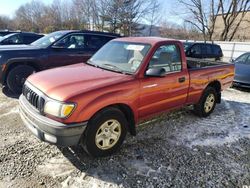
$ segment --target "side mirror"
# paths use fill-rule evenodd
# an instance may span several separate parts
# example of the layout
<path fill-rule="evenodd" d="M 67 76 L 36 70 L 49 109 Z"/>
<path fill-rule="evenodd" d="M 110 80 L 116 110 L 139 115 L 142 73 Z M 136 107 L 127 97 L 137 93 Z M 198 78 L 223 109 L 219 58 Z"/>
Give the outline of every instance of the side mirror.
<path fill-rule="evenodd" d="M 53 49 L 64 49 L 65 47 L 65 43 L 61 42 L 58 42 L 54 44 L 51 46 Z"/>
<path fill-rule="evenodd" d="M 165 77 L 166 72 L 164 68 L 151 68 L 147 70 L 145 74 L 145 76 L 152 77 Z"/>

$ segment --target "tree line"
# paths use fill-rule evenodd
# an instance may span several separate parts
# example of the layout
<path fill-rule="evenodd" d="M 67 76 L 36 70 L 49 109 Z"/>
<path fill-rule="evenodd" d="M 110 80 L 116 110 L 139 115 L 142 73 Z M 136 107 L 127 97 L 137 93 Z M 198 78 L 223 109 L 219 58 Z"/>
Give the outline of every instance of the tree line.
<path fill-rule="evenodd" d="M 140 31 L 140 23 L 146 20 L 148 23 L 155 24 L 155 16 L 159 9 L 159 4 L 157 0 L 70 0 L 54 0 L 51 5 L 46 5 L 38 0 L 32 0 L 32 1 L 21 6 L 16 10 L 13 19 L 6 17 L 0 17 L 0 28 L 8 28 L 17 30 L 38 32 L 39 33 L 49 33 L 57 30 L 66 29 L 84 29 L 101 31 L 105 31 L 127 35 L 131 35 Z"/>
<path fill-rule="evenodd" d="M 250 18 L 246 16 L 250 9 L 250 0 L 177 0 L 178 4 L 177 5 L 186 11 L 183 17 L 184 21 L 190 24 L 196 28 L 203 36 L 203 40 L 212 40 L 231 41 L 236 37 L 236 33 L 241 29 L 240 26 L 250 22 Z"/>
<path fill-rule="evenodd" d="M 41 33 L 48 33 L 59 30 L 70 29 L 83 29 L 101 31 L 106 31 L 121 34 L 127 36 L 136 35 L 144 29 L 143 23 L 147 23 L 149 27 L 148 33 L 145 35 L 151 36 L 156 25 L 162 37 L 181 39 L 208 40 L 224 40 L 232 41 L 240 29 L 241 22 L 250 22 L 247 18 L 247 13 L 250 9 L 250 0 L 177 0 L 171 8 L 178 11 L 171 11 L 173 15 L 178 15 L 183 21 L 182 26 L 169 22 L 165 16 L 165 10 L 161 10 L 162 7 L 158 0 L 54 0 L 50 5 L 46 5 L 38 0 L 33 0 L 30 2 L 22 5 L 16 10 L 12 19 L 8 17 L 0 16 L 0 29 L 6 28 L 15 30 L 30 31 Z"/>

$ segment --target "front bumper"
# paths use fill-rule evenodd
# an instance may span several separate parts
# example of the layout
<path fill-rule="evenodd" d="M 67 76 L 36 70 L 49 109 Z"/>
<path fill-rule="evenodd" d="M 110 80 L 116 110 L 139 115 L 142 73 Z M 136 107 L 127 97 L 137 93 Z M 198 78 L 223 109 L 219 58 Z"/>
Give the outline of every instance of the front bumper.
<path fill-rule="evenodd" d="M 29 103 L 23 95 L 21 95 L 19 99 L 20 109 L 20 115 L 24 123 L 29 130 L 38 138 L 43 141 L 53 144 L 61 146 L 71 146 L 76 145 L 78 144 L 83 133 L 86 128 L 87 124 L 87 122 L 82 123 L 78 124 L 64 124 L 53 120 L 44 116 L 43 116 L 32 106 Z"/>

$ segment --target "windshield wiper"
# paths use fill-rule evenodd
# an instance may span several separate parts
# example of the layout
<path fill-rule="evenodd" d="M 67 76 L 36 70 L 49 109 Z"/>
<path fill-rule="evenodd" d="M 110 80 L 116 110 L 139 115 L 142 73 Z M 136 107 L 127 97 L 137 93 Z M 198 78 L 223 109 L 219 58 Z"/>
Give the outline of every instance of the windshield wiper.
<path fill-rule="evenodd" d="M 106 64 L 102 64 L 102 65 L 111 67 L 117 70 L 122 71 L 120 68 L 112 64 L 104 63 Z"/>
<path fill-rule="evenodd" d="M 112 70 L 115 71 L 119 72 L 123 74 L 127 74 L 131 75 L 131 72 L 123 70 L 120 68 L 112 64 L 104 63 L 106 64 L 101 64 L 104 65 L 106 67 L 112 67 Z"/>

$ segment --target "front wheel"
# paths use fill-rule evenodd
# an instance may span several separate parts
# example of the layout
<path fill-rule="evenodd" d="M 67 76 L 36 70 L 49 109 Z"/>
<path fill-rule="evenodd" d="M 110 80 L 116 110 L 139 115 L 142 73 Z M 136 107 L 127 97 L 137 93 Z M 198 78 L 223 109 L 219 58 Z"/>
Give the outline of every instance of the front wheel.
<path fill-rule="evenodd" d="M 10 72 L 9 72 L 6 80 L 8 88 L 15 94 L 21 94 L 23 85 L 28 76 L 29 76 L 36 71 L 35 70 L 33 67 L 26 65 L 19 65 L 10 70 Z"/>
<path fill-rule="evenodd" d="M 210 115 L 213 111 L 216 105 L 217 99 L 217 95 L 218 97 L 216 90 L 212 87 L 207 87 L 204 92 L 199 102 L 199 103 L 194 106 L 194 110 L 195 114 L 196 114 L 201 117 L 206 117 Z"/>
<path fill-rule="evenodd" d="M 120 147 L 124 140 L 127 132 L 127 121 L 124 115 L 119 109 L 113 108 L 108 108 L 103 110 L 98 113 L 89 121 L 85 134 L 82 139 L 81 144 L 87 152 L 91 155 L 95 157 L 99 157 L 106 156 L 110 155 L 117 151 L 118 148 Z"/>

